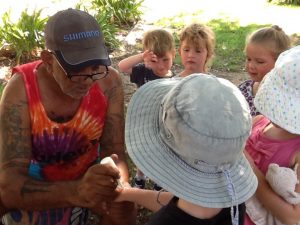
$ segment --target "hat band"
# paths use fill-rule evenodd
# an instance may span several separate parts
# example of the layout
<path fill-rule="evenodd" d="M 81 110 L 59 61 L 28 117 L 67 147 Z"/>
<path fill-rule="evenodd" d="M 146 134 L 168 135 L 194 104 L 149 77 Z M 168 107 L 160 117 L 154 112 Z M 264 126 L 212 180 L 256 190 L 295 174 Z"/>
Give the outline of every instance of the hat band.
<path fill-rule="evenodd" d="M 225 171 L 230 171 L 230 170 L 233 165 L 229 163 L 224 163 L 220 165 L 213 165 L 206 162 L 202 160 L 198 159 L 191 159 L 185 156 L 179 155 L 178 156 L 186 165 L 187 163 L 189 167 L 190 166 L 199 171 L 208 174 L 219 174 L 224 172 Z"/>

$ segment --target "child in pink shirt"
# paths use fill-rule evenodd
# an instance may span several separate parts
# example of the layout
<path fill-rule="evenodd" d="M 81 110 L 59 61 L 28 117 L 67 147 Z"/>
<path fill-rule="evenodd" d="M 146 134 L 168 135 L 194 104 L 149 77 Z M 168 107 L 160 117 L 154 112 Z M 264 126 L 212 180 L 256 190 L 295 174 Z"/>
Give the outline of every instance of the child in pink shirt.
<path fill-rule="evenodd" d="M 281 54 L 275 64 L 274 69 L 269 72 L 261 84 L 254 101 L 255 106 L 262 115 L 255 117 L 253 123 L 252 133 L 247 142 L 246 147 L 246 151 L 249 155 L 249 161 L 252 162 L 253 168 L 258 178 L 259 182 L 258 188 L 256 192 L 256 196 L 261 203 L 270 213 L 284 224 L 294 224 L 300 221 L 300 205 L 291 205 L 273 191 L 266 181 L 265 176 L 267 170 L 270 163 L 275 163 L 280 166 L 291 167 L 300 162 L 300 82 L 299 78 L 300 70 L 300 45 Z M 245 225 L 255 224 L 247 216 Z M 299 183 L 294 191 L 300 192 L 300 187 Z M 298 168 L 298 180 L 300 174 Z"/>

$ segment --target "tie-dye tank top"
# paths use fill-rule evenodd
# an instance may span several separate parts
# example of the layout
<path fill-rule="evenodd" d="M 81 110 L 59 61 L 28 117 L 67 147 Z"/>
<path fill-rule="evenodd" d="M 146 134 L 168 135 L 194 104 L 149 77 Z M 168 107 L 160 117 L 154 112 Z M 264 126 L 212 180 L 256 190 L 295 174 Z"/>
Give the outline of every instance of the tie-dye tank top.
<path fill-rule="evenodd" d="M 82 176 L 89 167 L 98 160 L 99 155 L 98 151 L 99 139 L 102 133 L 107 109 L 107 100 L 98 84 L 94 84 L 87 95 L 83 99 L 77 111 L 74 116 L 70 121 L 62 123 L 53 122 L 49 119 L 42 104 L 36 76 L 36 71 L 41 61 L 26 64 L 13 69 L 13 73 L 21 73 L 25 83 L 29 107 L 32 132 L 32 158 L 29 170 L 29 174 L 37 179 L 52 181 L 73 180 Z M 77 225 L 86 224 L 90 213 L 87 209 L 75 207 L 76 208 L 63 208 L 44 211 L 25 212 L 23 211 L 15 211 L 6 216 L 6 220 L 11 224 L 50 225 Z"/>

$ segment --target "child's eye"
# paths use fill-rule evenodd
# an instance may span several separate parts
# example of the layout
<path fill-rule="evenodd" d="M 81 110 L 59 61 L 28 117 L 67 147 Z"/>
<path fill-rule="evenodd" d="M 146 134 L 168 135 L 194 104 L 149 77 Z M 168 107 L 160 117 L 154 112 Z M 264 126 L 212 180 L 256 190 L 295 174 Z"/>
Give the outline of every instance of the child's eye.
<path fill-rule="evenodd" d="M 265 63 L 265 61 L 261 59 L 256 59 L 255 62 L 259 64 L 261 64 Z"/>
<path fill-rule="evenodd" d="M 188 48 L 184 48 L 184 49 L 182 50 L 186 52 L 190 50 Z"/>

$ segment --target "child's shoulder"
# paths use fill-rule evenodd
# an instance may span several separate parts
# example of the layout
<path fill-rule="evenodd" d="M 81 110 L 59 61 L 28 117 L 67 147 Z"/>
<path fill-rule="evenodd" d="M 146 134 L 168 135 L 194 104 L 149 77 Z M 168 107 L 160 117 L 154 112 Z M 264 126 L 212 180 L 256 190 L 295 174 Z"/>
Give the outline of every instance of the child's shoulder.
<path fill-rule="evenodd" d="M 134 74 L 143 75 L 148 73 L 152 71 L 152 69 L 145 67 L 147 66 L 143 63 L 140 63 L 136 64 L 136 65 L 132 67 L 132 74 Z"/>
<path fill-rule="evenodd" d="M 239 89 L 248 88 L 252 88 L 254 83 L 254 81 L 252 80 L 246 80 L 244 81 L 238 85 Z"/>
<path fill-rule="evenodd" d="M 253 116 L 252 123 L 254 125 L 255 125 L 259 122 L 263 122 L 264 124 L 269 122 L 269 120 L 265 117 L 262 115 L 258 115 L 254 117 Z"/>
<path fill-rule="evenodd" d="M 142 68 L 142 69 L 146 68 L 145 64 L 142 62 L 143 63 L 139 63 L 133 66 L 135 67 L 132 68 Z"/>

